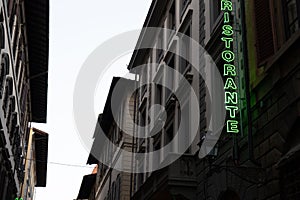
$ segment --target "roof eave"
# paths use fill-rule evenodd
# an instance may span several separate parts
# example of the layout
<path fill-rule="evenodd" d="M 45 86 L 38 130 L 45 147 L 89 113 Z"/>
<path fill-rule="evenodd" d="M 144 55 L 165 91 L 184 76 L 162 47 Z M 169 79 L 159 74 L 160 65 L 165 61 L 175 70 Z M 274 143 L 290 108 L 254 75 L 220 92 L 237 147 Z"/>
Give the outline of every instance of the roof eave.
<path fill-rule="evenodd" d="M 27 37 L 28 53 L 29 65 L 31 100 L 31 108 L 32 114 L 31 121 L 39 123 L 46 123 L 47 109 L 47 102 L 48 80 L 48 71 L 49 49 L 49 0 L 31 0 L 25 2 L 26 33 Z"/>

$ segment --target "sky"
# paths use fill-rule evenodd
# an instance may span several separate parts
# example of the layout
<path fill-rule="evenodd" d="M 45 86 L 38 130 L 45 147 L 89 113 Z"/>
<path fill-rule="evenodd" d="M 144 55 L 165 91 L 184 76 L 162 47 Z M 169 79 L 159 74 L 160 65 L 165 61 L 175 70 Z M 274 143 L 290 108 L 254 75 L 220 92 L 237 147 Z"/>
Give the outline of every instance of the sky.
<path fill-rule="evenodd" d="M 33 124 L 32 126 L 40 129 L 49 133 L 48 167 L 46 188 L 37 188 L 35 192 L 35 200 L 71 200 L 77 197 L 83 176 L 92 172 L 93 166 L 86 165 L 89 152 L 82 144 L 81 140 L 76 130 L 73 115 L 73 94 L 76 78 L 82 65 L 89 55 L 94 50 L 105 41 L 118 34 L 135 29 L 143 28 L 142 27 L 152 0 L 89 0 L 85 1 L 73 0 L 50 0 L 50 40 L 48 94 L 48 105 L 47 124 Z M 127 68 L 130 58 L 130 54 L 121 58 L 113 63 L 105 78 L 100 81 L 98 87 L 95 97 L 95 114 L 101 113 L 104 106 L 111 81 L 113 76 L 124 76 L 127 72 Z"/>

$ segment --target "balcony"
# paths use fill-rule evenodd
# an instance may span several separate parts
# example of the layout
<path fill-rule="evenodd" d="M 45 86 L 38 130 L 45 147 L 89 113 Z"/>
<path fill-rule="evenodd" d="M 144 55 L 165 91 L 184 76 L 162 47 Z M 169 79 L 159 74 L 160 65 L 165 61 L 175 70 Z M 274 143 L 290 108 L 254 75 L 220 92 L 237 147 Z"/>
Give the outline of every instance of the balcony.
<path fill-rule="evenodd" d="M 195 161 L 194 156 L 185 154 L 180 157 L 180 158 L 170 165 L 160 170 L 153 172 L 150 177 L 146 179 L 146 180 L 136 192 L 131 199 L 135 200 L 162 199 L 167 200 L 176 198 L 177 199 L 195 199 L 196 188 L 197 186 L 197 182 L 195 174 Z M 179 155 L 173 153 L 168 155 L 165 161 Z"/>

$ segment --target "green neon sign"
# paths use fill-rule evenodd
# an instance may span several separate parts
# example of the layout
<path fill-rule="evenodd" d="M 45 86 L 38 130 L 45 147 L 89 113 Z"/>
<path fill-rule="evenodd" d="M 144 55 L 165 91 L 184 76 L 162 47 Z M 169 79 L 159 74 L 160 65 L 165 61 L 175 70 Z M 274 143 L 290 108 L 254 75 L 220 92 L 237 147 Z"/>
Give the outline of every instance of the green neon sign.
<path fill-rule="evenodd" d="M 234 51 L 233 53 L 231 50 L 225 50 L 222 52 L 222 56 L 223 60 L 224 60 L 229 63 L 233 61 L 234 61 L 235 57 Z"/>
<path fill-rule="evenodd" d="M 233 27 L 230 25 L 223 25 L 222 30 L 223 30 L 222 34 L 224 34 L 226 36 L 232 36 L 234 34 Z M 229 14 L 228 12 L 227 14 Z"/>
<path fill-rule="evenodd" d="M 237 88 L 237 87 L 233 78 L 227 78 L 224 88 L 226 90 L 233 89 L 231 90 L 236 90 Z"/>
<path fill-rule="evenodd" d="M 221 10 L 224 11 L 232 11 L 233 10 L 232 6 L 232 2 L 229 0 L 221 0 Z"/>
<path fill-rule="evenodd" d="M 225 13 L 224 14 L 224 23 L 229 23 L 230 22 L 229 13 L 227 12 Z"/>
<path fill-rule="evenodd" d="M 224 43 L 225 49 L 221 54 L 221 56 L 224 62 L 223 70 L 223 75 L 226 80 L 224 88 L 225 92 L 225 97 L 224 101 L 226 110 L 229 114 L 230 119 L 228 119 L 226 123 L 227 127 L 227 133 L 239 133 L 239 123 L 236 119 L 236 114 L 239 109 L 238 104 L 238 88 L 235 82 L 235 79 L 237 75 L 237 70 L 233 63 L 235 60 L 235 54 L 232 49 L 234 39 L 233 38 L 234 32 L 230 19 L 230 13 L 233 9 L 233 3 L 229 0 L 221 0 L 221 10 L 224 14 L 224 19 L 222 29 L 222 34 L 221 41 Z"/>
<path fill-rule="evenodd" d="M 226 110 L 228 110 L 230 114 L 230 115 L 231 118 L 235 118 L 236 117 L 235 113 L 236 115 L 236 111 L 238 111 L 238 107 L 236 106 L 226 106 L 226 108 L 225 106 Z"/>
<path fill-rule="evenodd" d="M 233 76 L 233 77 L 237 75 L 235 66 L 231 64 L 224 64 L 224 74 L 222 75 L 227 76 Z"/>
<path fill-rule="evenodd" d="M 230 133 L 239 133 L 238 125 L 238 121 L 234 120 L 228 120 L 227 123 L 227 132 Z"/>
<path fill-rule="evenodd" d="M 224 43 L 225 41 L 225 47 L 227 48 L 231 48 L 231 43 L 233 42 L 233 38 L 222 37 L 221 39 Z"/>
<path fill-rule="evenodd" d="M 238 104 L 238 96 L 237 92 L 225 92 L 225 104 Z"/>

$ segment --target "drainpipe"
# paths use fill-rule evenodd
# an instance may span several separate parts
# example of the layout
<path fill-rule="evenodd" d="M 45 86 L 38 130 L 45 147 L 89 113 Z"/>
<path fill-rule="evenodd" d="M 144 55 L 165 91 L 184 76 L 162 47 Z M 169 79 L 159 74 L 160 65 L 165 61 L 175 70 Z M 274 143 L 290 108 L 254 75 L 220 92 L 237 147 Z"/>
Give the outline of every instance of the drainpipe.
<path fill-rule="evenodd" d="M 245 78 L 245 83 L 246 87 L 245 89 L 246 97 L 246 101 L 248 124 L 248 152 L 249 160 L 255 163 L 258 163 L 255 161 L 254 154 L 253 140 L 252 125 L 253 127 L 252 122 L 251 105 L 250 100 L 251 100 L 250 87 L 250 83 L 249 72 L 250 72 L 248 60 L 248 56 L 247 37 L 246 18 L 245 17 L 245 0 L 241 0 L 240 2 L 241 6 L 241 10 L 242 30 L 242 38 L 243 42 L 242 42 L 244 54 L 244 58 Z"/>

